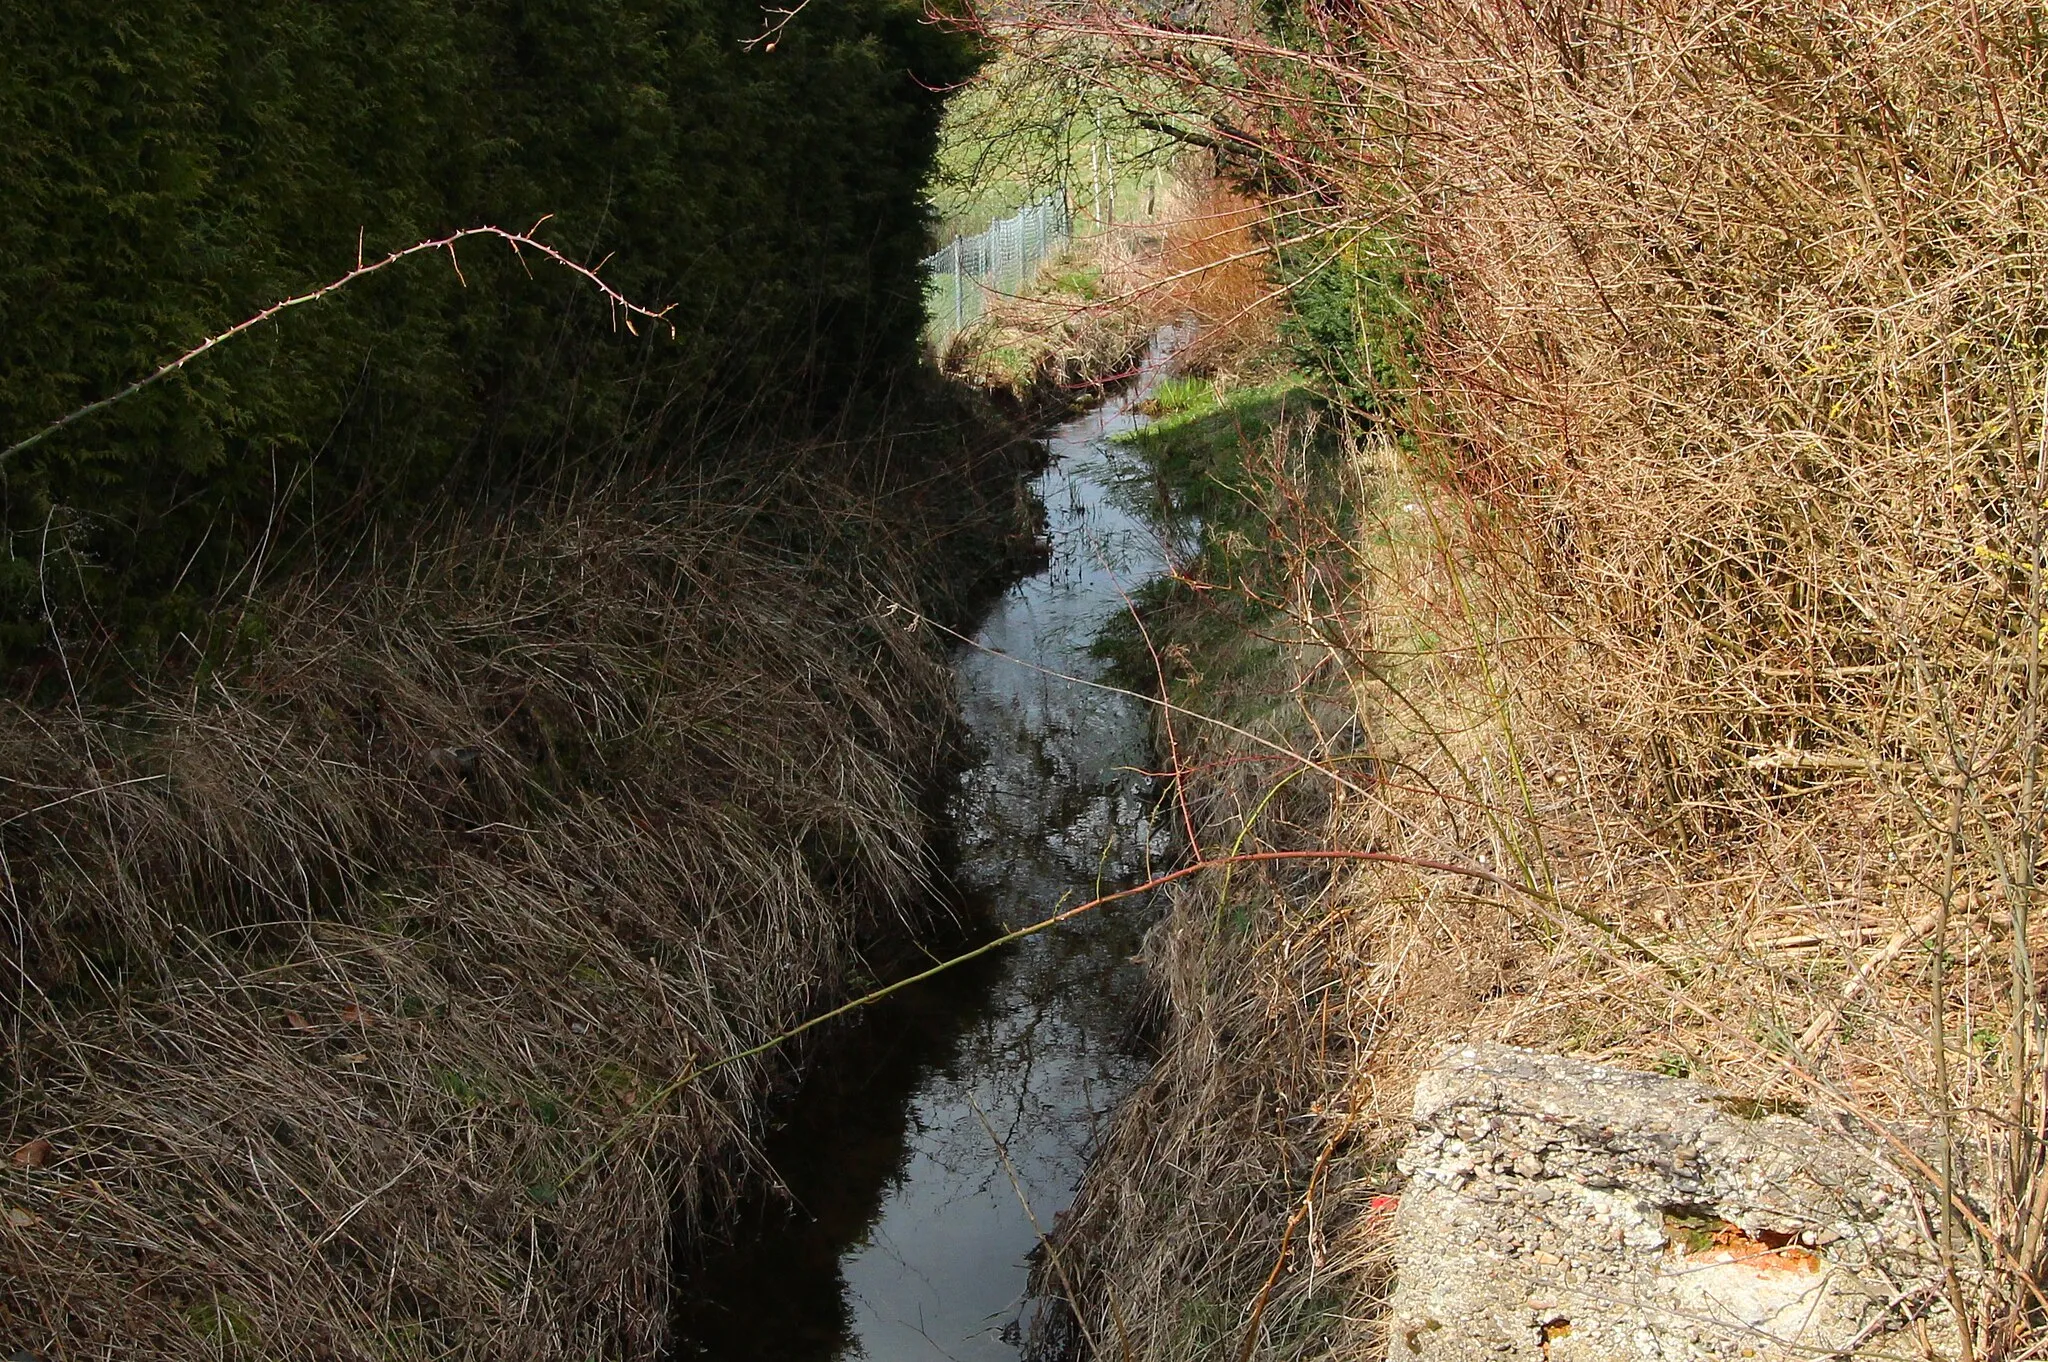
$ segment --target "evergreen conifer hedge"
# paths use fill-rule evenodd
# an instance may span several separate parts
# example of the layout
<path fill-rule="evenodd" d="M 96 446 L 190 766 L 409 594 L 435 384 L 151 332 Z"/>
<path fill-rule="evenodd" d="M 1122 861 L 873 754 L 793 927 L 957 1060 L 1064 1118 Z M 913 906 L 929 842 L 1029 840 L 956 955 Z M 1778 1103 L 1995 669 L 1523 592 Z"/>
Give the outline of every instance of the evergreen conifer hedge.
<path fill-rule="evenodd" d="M 745 46 L 765 21 L 756 0 L 18 0 L 0 8 L 0 448 L 110 391 L 263 307 L 417 240 L 484 223 L 522 230 L 551 213 L 541 235 L 637 301 L 674 306 L 677 335 L 617 330 L 601 297 L 558 267 L 522 267 L 500 243 L 469 243 L 459 261 L 419 257 L 247 334 L 163 383 L 12 458 L 0 472 L 0 658 L 18 663 L 48 649 L 52 611 L 65 633 L 147 659 L 182 634 L 201 638 L 207 605 L 263 551 L 360 535 L 366 511 L 400 517 L 451 487 L 489 494 L 563 465 L 659 458 L 752 420 L 814 421 L 874 388 L 915 352 L 926 228 L 919 189 L 936 144 L 939 89 L 969 73 L 972 52 L 923 20 L 915 0 L 839 0 L 806 8 L 772 45 Z"/>

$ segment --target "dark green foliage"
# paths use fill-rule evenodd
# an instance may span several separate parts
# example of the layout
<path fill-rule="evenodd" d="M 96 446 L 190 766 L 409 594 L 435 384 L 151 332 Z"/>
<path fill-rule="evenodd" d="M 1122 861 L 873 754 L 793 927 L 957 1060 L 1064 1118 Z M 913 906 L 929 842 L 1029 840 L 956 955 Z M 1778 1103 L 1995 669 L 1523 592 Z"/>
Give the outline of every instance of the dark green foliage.
<path fill-rule="evenodd" d="M 1281 275 L 1290 283 L 1289 312 L 1281 327 L 1297 367 L 1321 376 L 1332 392 L 1363 415 L 1387 415 L 1392 394 L 1410 388 L 1415 351 L 1417 267 L 1396 239 L 1367 232 L 1354 237 L 1333 253 L 1330 240 L 1320 237 L 1281 252 Z"/>
<path fill-rule="evenodd" d="M 540 235 L 641 303 L 674 304 L 678 335 L 618 331 L 601 298 L 560 269 L 536 261 L 530 276 L 501 244 L 468 243 L 459 262 L 421 256 L 230 343 L 174 378 L 18 456 L 0 471 L 0 657 L 21 662 L 49 645 L 46 602 L 69 638 L 150 659 L 182 633 L 203 640 L 207 606 L 266 554 L 350 542 L 369 510 L 400 516 L 447 489 L 492 496 L 545 472 L 653 458 L 752 422 L 813 425 L 877 390 L 915 354 L 926 229 L 918 191 L 936 145 L 938 88 L 967 74 L 972 55 L 905 0 L 842 0 L 806 9 L 771 51 L 743 48 L 763 23 L 755 0 L 107 0 L 9 0 L 0 24 L 0 448 L 122 385 L 241 318 L 414 241 L 485 222 L 519 230 L 552 213 Z"/>

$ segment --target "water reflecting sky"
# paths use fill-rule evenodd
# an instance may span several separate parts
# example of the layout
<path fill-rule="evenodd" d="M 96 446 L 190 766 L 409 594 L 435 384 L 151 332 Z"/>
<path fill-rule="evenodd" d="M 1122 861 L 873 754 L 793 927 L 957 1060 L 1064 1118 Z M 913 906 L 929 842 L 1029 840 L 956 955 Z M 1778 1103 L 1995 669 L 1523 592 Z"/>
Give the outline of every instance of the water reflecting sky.
<path fill-rule="evenodd" d="M 737 1226 L 733 1251 L 712 1255 L 684 1279 L 676 1321 L 677 1355 L 724 1359 L 1016 1362 L 1030 1250 L 1070 1199 L 1104 1119 L 1144 1066 L 1128 1039 L 1142 904 L 1135 902 L 1059 927 L 874 1017 L 857 1053 L 836 1071 L 808 1078 L 786 1128 L 768 1146 L 798 1205 Z M 1149 393 L 1158 359 L 1130 390 L 1048 436 L 1052 459 L 1037 488 L 1047 511 L 1050 562 L 996 603 L 955 670 L 962 710 L 982 755 L 965 775 L 951 811 L 962 861 L 956 872 L 996 921 L 1015 927 L 1139 877 L 1166 842 L 1153 825 L 1148 721 L 1141 702 L 1062 679 L 1100 673 L 1088 645 L 1134 589 L 1167 566 L 1160 534 L 1128 493 L 1139 461 L 1108 438 L 1142 420 L 1130 410 Z"/>

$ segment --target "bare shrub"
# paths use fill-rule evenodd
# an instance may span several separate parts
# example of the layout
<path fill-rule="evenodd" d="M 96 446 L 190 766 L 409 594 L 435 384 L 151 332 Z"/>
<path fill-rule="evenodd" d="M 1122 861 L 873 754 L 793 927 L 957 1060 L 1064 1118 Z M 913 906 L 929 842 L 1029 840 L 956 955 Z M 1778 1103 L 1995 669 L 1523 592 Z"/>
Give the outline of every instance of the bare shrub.
<path fill-rule="evenodd" d="M 1193 370 L 1231 374 L 1247 367 L 1270 363 L 1282 294 L 1273 277 L 1269 210 L 1209 173 L 1191 173 L 1176 184 L 1166 223 L 1158 285 L 1164 307 L 1194 327 L 1180 365 Z"/>
<path fill-rule="evenodd" d="M 1958 1348 L 1974 1357 L 2030 1354 L 2048 1334 L 2048 1031 L 2039 990 L 2044 505 L 2048 500 L 2048 371 L 2041 363 L 2042 61 L 2033 12 L 2015 4 L 1685 5 L 1653 0 L 1571 7 L 1399 1 L 1299 6 L 1283 31 L 1226 6 L 1167 21 L 1086 5 L 1047 11 L 1045 30 L 1103 44 L 1184 96 L 1270 187 L 1320 202 L 1329 231 L 1392 229 L 1414 250 L 1411 385 L 1396 404 L 1393 478 L 1356 538 L 1361 581 L 1346 627 L 1296 637 L 1353 678 L 1356 713 L 1377 753 L 1415 768 L 1373 819 L 1328 827 L 1334 845 L 1365 837 L 1509 870 L 1556 905 L 1515 925 L 1512 986 L 1434 1014 L 1514 1039 L 1696 1071 L 1742 1089 L 1819 1095 L 1865 1114 L 1871 1141 L 1923 1175 L 1929 1227 L 1950 1261 Z M 1471 897 L 1378 870 L 1359 874 L 1375 904 L 1409 903 L 1466 950 L 1480 910 L 1429 907 Z"/>
<path fill-rule="evenodd" d="M 1882 1113 L 1894 1104 L 1995 1145 L 1982 1217 L 1937 1174 L 1934 1217 L 1963 1277 L 1985 1274 L 1955 1299 L 1976 1350 L 1997 1356 L 2036 1335 L 2043 1259 L 2043 1017 L 2035 986 L 2045 468 L 2038 197 L 2027 188 L 2042 151 L 2037 44 L 2020 7 L 1649 5 L 1564 15 L 1501 5 L 1392 7 L 1374 35 L 1401 71 L 1407 217 L 1454 303 L 1426 349 L 1438 438 L 1465 486 L 1535 541 L 1530 585 L 1575 649 L 1561 668 L 1571 718 L 1612 753 L 1603 784 L 1630 822 L 1698 867 L 1743 868 L 1761 839 L 1778 864 L 1736 870 L 1761 910 L 1832 938 L 1831 909 L 1852 904 L 1874 940 L 1901 934 L 1913 971 L 1892 1006 L 1918 1016 L 1922 1042 L 1877 1059 L 1832 1006 L 1763 1036 L 1785 1065 Z"/>

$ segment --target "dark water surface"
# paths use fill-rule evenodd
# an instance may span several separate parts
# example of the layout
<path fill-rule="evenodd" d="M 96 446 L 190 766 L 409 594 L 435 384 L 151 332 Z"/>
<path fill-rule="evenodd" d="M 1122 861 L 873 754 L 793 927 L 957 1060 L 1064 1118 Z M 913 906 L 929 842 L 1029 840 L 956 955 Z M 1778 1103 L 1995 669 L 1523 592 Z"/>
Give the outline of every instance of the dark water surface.
<path fill-rule="evenodd" d="M 1070 1200 L 1108 1113 L 1145 1067 L 1130 1030 L 1139 981 L 1130 959 L 1146 921 L 1141 899 L 1085 917 L 917 988 L 869 1016 L 856 1042 L 826 1051 L 765 1148 L 796 1205 L 758 1208 L 734 1228 L 734 1244 L 684 1266 L 674 1323 L 675 1355 L 727 1362 L 936 1362 L 1015 1362 L 1034 1307 L 1026 1292 L 1027 1255 Z M 1125 608 L 1125 595 L 1166 567 L 1166 548 L 1148 511 L 1140 462 L 1109 438 L 1135 425 L 1171 344 L 1164 336 L 1138 380 L 1103 406 L 1049 433 L 1050 464 L 1037 485 L 1047 513 L 1049 564 L 998 601 L 955 666 L 961 706 L 980 751 L 950 809 L 960 860 L 955 874 L 994 923 L 1020 926 L 1105 890 L 1135 882 L 1170 846 L 1154 823 L 1148 719 L 1140 702 L 1060 678 L 1100 674 L 1088 646 L 1104 624 Z"/>

